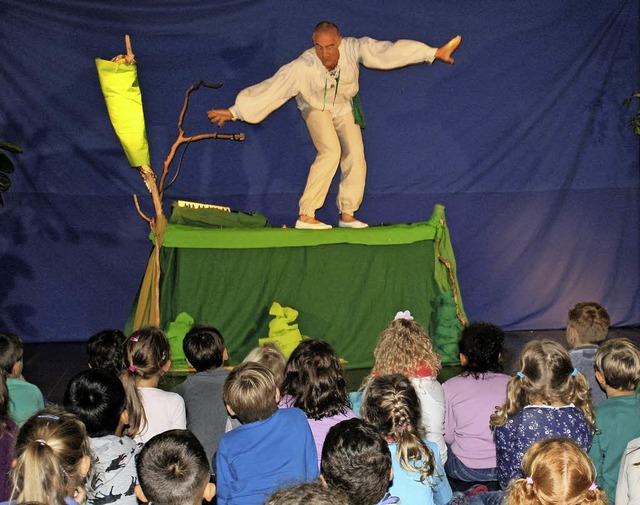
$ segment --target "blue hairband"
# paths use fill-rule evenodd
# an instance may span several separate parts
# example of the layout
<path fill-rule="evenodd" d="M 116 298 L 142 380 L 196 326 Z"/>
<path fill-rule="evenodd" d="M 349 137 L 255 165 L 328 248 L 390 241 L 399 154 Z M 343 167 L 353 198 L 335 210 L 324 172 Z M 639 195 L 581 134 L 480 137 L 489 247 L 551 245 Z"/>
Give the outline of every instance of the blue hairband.
<path fill-rule="evenodd" d="M 578 371 L 578 369 L 576 368 L 574 368 L 571 374 L 574 378 L 577 375 Z"/>
<path fill-rule="evenodd" d="M 518 371 L 517 374 L 517 376 L 521 379 L 523 379 L 525 377 L 522 371 Z"/>

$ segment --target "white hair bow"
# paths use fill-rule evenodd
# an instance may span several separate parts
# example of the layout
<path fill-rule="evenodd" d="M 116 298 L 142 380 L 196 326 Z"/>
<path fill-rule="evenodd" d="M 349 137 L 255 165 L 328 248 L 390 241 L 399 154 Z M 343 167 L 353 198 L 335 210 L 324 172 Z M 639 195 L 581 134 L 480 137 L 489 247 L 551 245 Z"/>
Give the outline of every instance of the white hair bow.
<path fill-rule="evenodd" d="M 401 311 L 396 314 L 394 318 L 394 320 L 403 319 L 410 320 L 414 320 L 414 319 L 409 310 L 404 310 L 406 311 Z"/>

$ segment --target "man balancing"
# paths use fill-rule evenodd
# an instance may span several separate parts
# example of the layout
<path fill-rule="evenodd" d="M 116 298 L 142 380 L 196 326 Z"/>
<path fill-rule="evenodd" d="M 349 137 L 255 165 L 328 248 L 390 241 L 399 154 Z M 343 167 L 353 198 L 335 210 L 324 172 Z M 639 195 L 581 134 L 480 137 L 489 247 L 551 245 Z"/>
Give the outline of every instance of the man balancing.
<path fill-rule="evenodd" d="M 336 204 L 340 213 L 339 226 L 347 228 L 367 228 L 367 224 L 353 217 L 362 202 L 366 175 L 366 165 L 361 130 L 358 94 L 359 63 L 370 69 L 388 70 L 420 63 L 431 63 L 436 59 L 453 64 L 452 54 L 461 42 L 461 37 L 457 36 L 440 48 L 433 48 L 419 41 L 401 40 L 395 42 L 379 41 L 366 37 L 360 38 L 342 37 L 336 24 L 324 20 L 315 27 L 312 38 L 314 46 L 296 59 L 280 68 L 273 77 L 239 92 L 233 107 L 207 111 L 208 118 L 219 126 L 230 120 L 240 120 L 252 123 L 258 123 L 294 96 L 318 154 L 310 168 L 306 185 L 299 203 L 299 215 L 295 227 L 301 229 L 330 229 L 330 225 L 315 219 L 315 212 L 323 205 L 332 180 L 339 164 L 342 172 Z"/>

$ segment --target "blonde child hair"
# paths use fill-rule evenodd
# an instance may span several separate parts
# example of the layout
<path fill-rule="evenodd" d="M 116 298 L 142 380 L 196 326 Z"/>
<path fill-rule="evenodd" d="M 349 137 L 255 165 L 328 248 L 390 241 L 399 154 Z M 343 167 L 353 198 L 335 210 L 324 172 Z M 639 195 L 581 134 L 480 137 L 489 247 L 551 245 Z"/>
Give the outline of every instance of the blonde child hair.
<path fill-rule="evenodd" d="M 141 397 L 137 387 L 141 381 L 155 378 L 159 379 L 165 372 L 170 359 L 170 345 L 166 333 L 159 328 L 150 326 L 139 329 L 130 335 L 125 344 L 125 369 L 120 376 L 124 386 L 127 397 L 127 409 L 129 417 L 129 426 L 123 434 L 132 438 L 144 430 L 147 425 L 147 421 Z"/>
<path fill-rule="evenodd" d="M 277 385 L 278 389 L 281 385 L 284 377 L 284 373 L 287 362 L 286 358 L 278 348 L 271 344 L 258 347 L 251 350 L 244 359 L 242 363 L 249 362 L 255 362 L 263 365 L 273 373 L 276 385 Z"/>
<path fill-rule="evenodd" d="M 18 433 L 14 450 L 14 461 L 11 473 L 14 484 L 11 501 L 22 502 L 38 502 L 59 505 L 65 505 L 65 498 L 70 497 L 79 502 L 84 501 L 84 482 L 91 465 L 91 455 L 89 443 L 84 424 L 73 415 L 52 406 L 35 414 L 27 420 Z"/>
<path fill-rule="evenodd" d="M 595 428 L 595 418 L 592 406 L 588 380 L 574 368 L 567 350 L 558 343 L 550 340 L 534 340 L 525 345 L 520 355 L 520 370 L 507 384 L 507 395 L 505 404 L 497 409 L 490 419 L 491 428 L 504 425 L 508 419 L 528 405 L 536 403 L 549 404 L 560 403 L 564 405 L 574 404 L 577 409 L 581 410 L 591 428 Z"/>
<path fill-rule="evenodd" d="M 436 466 L 435 458 L 431 450 L 424 442 L 425 434 L 421 419 L 420 401 L 414 388 L 409 379 L 400 373 L 375 377 L 365 389 L 361 412 L 363 419 L 377 428 L 388 441 L 397 443 L 397 458 L 402 468 L 411 473 L 418 473 L 420 483 L 433 474 Z"/>
<path fill-rule="evenodd" d="M 369 378 L 382 374 L 400 373 L 410 378 L 415 377 L 421 368 L 428 367 L 431 371 L 431 375 L 436 376 L 441 367 L 441 358 L 434 350 L 430 337 L 420 324 L 412 319 L 397 316 L 383 331 L 380 335 L 374 353 L 375 362 Z"/>
<path fill-rule="evenodd" d="M 505 503 L 509 505 L 548 505 L 552 504 L 575 505 L 589 504 L 596 505 L 604 505 L 608 503 L 604 492 L 595 485 L 596 472 L 592 462 L 586 453 L 572 440 L 565 438 L 553 438 L 539 441 L 531 445 L 525 454 L 522 461 L 522 467 L 525 478 L 514 479 L 510 482 Z"/>
<path fill-rule="evenodd" d="M 603 306 L 594 302 L 581 302 L 576 304 L 569 310 L 568 314 L 567 333 L 572 329 L 575 330 L 578 341 L 584 344 L 599 344 L 605 340 L 608 333 L 610 322 L 610 316 Z"/>

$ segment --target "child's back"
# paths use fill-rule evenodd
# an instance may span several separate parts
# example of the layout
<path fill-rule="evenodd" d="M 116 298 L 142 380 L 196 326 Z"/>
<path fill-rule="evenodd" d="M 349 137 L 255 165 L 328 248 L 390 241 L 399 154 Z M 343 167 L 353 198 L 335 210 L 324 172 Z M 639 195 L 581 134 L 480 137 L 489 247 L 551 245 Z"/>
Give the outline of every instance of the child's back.
<path fill-rule="evenodd" d="M 10 497 L 12 486 L 11 480 L 9 474 L 13 457 L 13 448 L 14 442 L 18 429 L 16 424 L 8 415 L 8 393 L 4 374 L 0 372 L 0 502 L 7 501 Z"/>
<path fill-rule="evenodd" d="M 621 338 L 607 341 L 601 345 L 596 356 L 596 376 L 607 392 L 607 399 L 596 408 L 596 422 L 597 430 L 589 453 L 595 465 L 597 473 L 597 484 L 604 489 L 611 503 L 615 503 L 617 481 L 621 460 L 628 442 L 640 436 L 640 396 L 635 392 L 640 380 L 640 352 L 632 341 Z"/>
<path fill-rule="evenodd" d="M 580 302 L 573 306 L 569 311 L 566 331 L 567 341 L 571 348 L 569 352 L 573 365 L 588 379 L 591 391 L 593 407 L 597 407 L 607 396 L 596 381 L 594 368 L 595 356 L 599 346 L 606 338 L 611 320 L 605 308 L 594 302 Z"/>
<path fill-rule="evenodd" d="M 330 344 L 318 339 L 306 339 L 301 342 L 292 353 L 287 363 L 282 388 L 282 396 L 279 407 L 290 407 L 295 406 L 301 409 L 305 414 L 315 441 L 319 467 L 324 441 L 330 428 L 342 421 L 353 418 L 355 414 L 350 407 L 345 375 L 337 353 Z"/>
<path fill-rule="evenodd" d="M 421 422 L 420 403 L 416 391 L 408 378 L 400 374 L 378 376 L 370 382 L 364 393 L 362 408 L 363 418 L 377 428 L 388 442 L 393 464 L 393 481 L 388 493 L 399 498 L 402 504 L 445 505 L 452 499 L 452 491 L 444 471 L 437 444 L 426 440 Z"/>
<path fill-rule="evenodd" d="M 9 414 L 16 424 L 20 426 L 34 413 L 44 408 L 44 399 L 42 394 L 37 386 L 26 381 L 22 375 L 23 363 L 23 345 L 21 339 L 17 335 L 0 333 L 0 368 L 6 377 L 6 384 L 9 396 Z"/>
<path fill-rule="evenodd" d="M 137 481 L 136 463 L 135 458 L 139 451 L 139 447 L 131 438 L 120 436 L 128 417 L 126 413 L 126 398 L 124 388 L 114 371 L 96 368 L 81 372 L 71 379 L 65 392 L 64 403 L 66 409 L 75 414 L 85 424 L 89 437 L 89 443 L 93 457 L 93 463 L 88 479 L 87 500 L 89 505 L 112 503 L 123 505 L 138 505 L 134 491 Z"/>
<path fill-rule="evenodd" d="M 491 425 L 494 429 L 499 484 L 505 490 L 510 479 L 522 476 L 521 464 L 523 455 L 532 443 L 542 439 L 558 437 L 569 437 L 583 449 L 587 452 L 591 445 L 594 422 L 587 379 L 573 367 L 567 352 L 559 343 L 547 340 L 529 342 L 524 348 L 520 356 L 520 371 L 508 383 L 506 401 L 491 418 Z"/>
<path fill-rule="evenodd" d="M 221 436 L 225 433 L 225 426 L 227 419 L 227 414 L 223 399 L 223 385 L 228 373 L 222 366 L 226 357 L 226 351 L 222 335 L 213 327 L 197 325 L 193 327 L 185 336 L 183 343 L 183 350 L 188 361 L 198 372 L 186 378 L 184 382 L 177 386 L 174 391 L 182 397 L 185 403 L 187 419 L 187 429 L 191 431 L 205 448 L 208 460 L 211 463 Z"/>
<path fill-rule="evenodd" d="M 268 369 L 256 363 L 243 363 L 230 372 L 224 387 L 224 398 L 231 415 L 236 415 L 244 424 L 223 435 L 219 442 L 216 457 L 218 504 L 261 505 L 272 494 L 279 489 L 303 482 L 312 481 L 319 476 L 315 444 L 304 413 L 297 408 L 277 409 L 278 395 L 273 376 Z"/>
<path fill-rule="evenodd" d="M 445 429 L 445 441 L 450 447 L 449 453 L 445 467 L 448 475 L 466 481 L 496 481 L 496 450 L 488 419 L 495 411 L 496 406 L 504 404 L 506 396 L 506 386 L 510 377 L 501 373 L 501 356 L 504 334 L 500 328 L 492 324 L 473 322 L 463 329 L 459 343 L 460 357 L 463 368 L 462 374 L 451 378 L 443 384 L 446 404 Z"/>
<path fill-rule="evenodd" d="M 154 327 L 145 327 L 134 332 L 126 343 L 125 350 L 126 370 L 122 373 L 121 378 L 127 392 L 127 403 L 130 419 L 130 424 L 133 428 L 130 433 L 136 441 L 143 444 L 157 434 L 173 429 L 186 429 L 186 416 L 184 400 L 176 393 L 162 390 L 158 388 L 159 381 L 165 372 L 169 369 L 171 364 L 169 343 L 165 334 L 161 329 Z"/>

